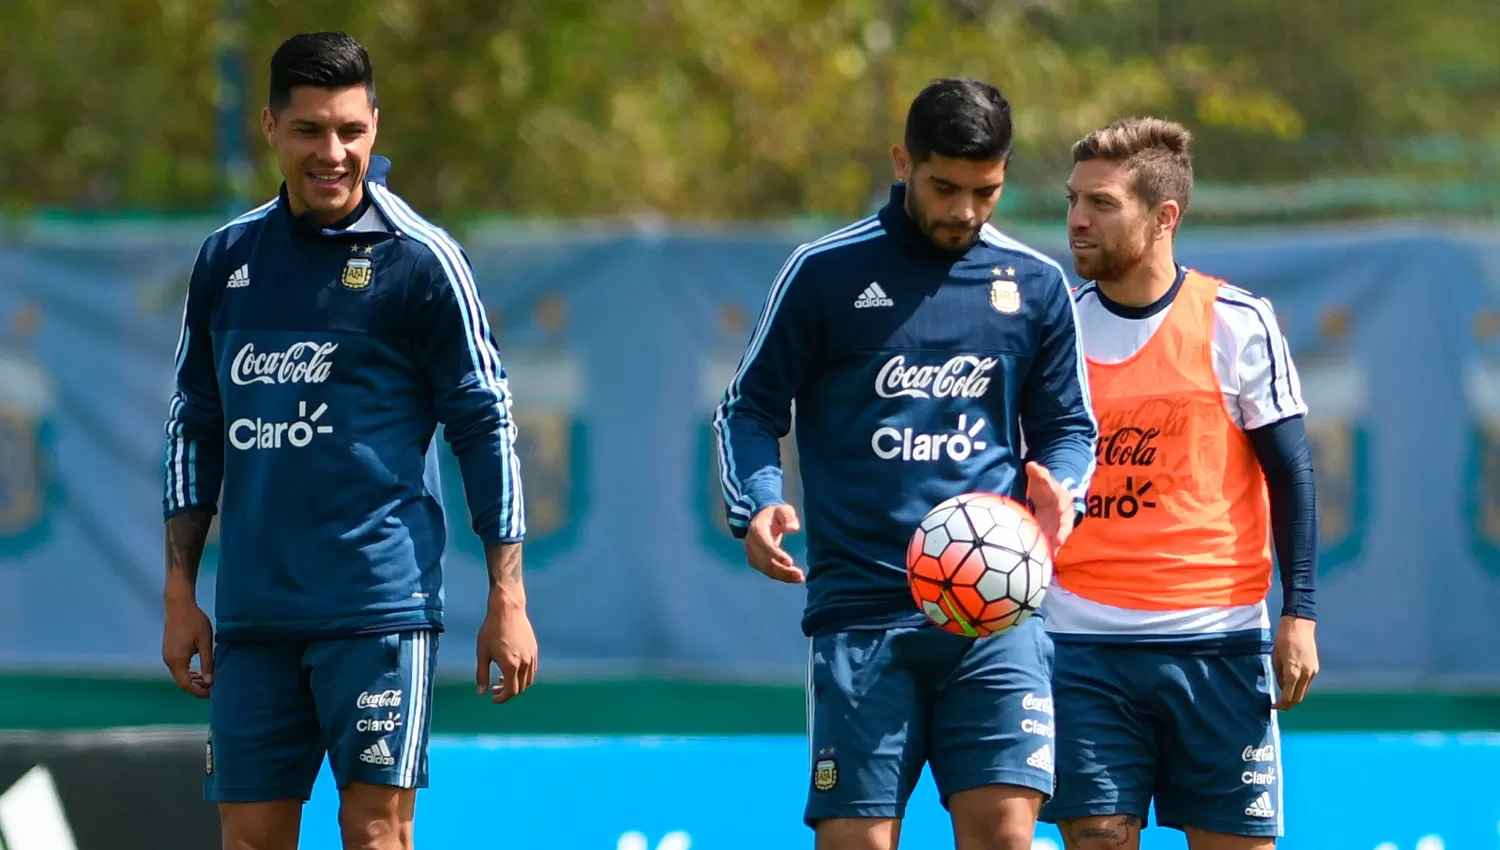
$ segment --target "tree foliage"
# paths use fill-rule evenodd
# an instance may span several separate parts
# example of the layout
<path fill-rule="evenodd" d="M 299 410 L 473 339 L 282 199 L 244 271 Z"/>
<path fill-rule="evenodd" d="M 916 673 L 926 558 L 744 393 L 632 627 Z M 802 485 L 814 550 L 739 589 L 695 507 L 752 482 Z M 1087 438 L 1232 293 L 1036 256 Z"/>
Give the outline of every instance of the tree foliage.
<path fill-rule="evenodd" d="M 1014 103 L 1019 139 L 1013 182 L 1054 192 L 1076 137 L 1118 116 L 1146 111 L 1186 122 L 1198 136 L 1199 181 L 1241 184 L 1338 176 L 1389 175 L 1492 181 L 1500 170 L 1500 5 L 1491 0 L 853 0 L 621 0 L 357 0 L 250 0 L 236 19 L 226 5 L 198 0 L 8 0 L 0 5 L 0 115 L 0 202 L 14 208 L 202 210 L 215 208 L 227 185 L 219 161 L 220 50 L 240 50 L 247 89 L 233 128 L 251 157 L 246 199 L 268 197 L 280 179 L 257 131 L 270 54 L 284 36 L 306 29 L 344 29 L 362 40 L 375 58 L 382 119 L 378 149 L 396 162 L 391 181 L 424 211 L 560 216 L 647 214 L 696 218 L 754 218 L 809 213 L 847 214 L 865 209 L 889 180 L 889 144 L 899 139 L 906 106 L 921 85 L 938 76 L 971 75 L 999 84 Z"/>

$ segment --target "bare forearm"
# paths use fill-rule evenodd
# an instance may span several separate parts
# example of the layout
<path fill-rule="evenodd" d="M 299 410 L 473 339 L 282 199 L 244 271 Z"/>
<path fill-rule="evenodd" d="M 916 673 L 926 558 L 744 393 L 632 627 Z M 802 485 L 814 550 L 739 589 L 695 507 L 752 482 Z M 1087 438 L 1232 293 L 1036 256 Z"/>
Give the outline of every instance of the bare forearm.
<path fill-rule="evenodd" d="M 190 597 L 195 595 L 196 584 L 202 556 L 212 521 L 212 515 L 206 512 L 193 511 L 176 514 L 165 521 L 166 593 L 170 595 L 186 593 Z"/>
<path fill-rule="evenodd" d="M 504 607 L 525 607 L 525 592 L 522 574 L 522 543 L 486 543 L 486 557 L 489 575 L 489 592 L 491 608 L 498 604 Z"/>

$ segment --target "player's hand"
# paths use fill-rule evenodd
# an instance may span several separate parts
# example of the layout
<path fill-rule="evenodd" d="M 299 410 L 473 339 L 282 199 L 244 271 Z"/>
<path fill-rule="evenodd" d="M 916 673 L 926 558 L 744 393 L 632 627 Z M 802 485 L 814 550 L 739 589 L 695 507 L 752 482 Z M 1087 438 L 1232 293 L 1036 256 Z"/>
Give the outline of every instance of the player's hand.
<path fill-rule="evenodd" d="M 163 635 L 162 658 L 179 688 L 200 698 L 207 698 L 213 681 L 213 631 L 211 621 L 195 601 L 186 600 L 167 603 Z M 199 670 L 190 669 L 195 655 L 199 658 Z"/>
<path fill-rule="evenodd" d="M 1028 482 L 1028 498 L 1032 505 L 1035 517 L 1043 532 L 1048 538 L 1054 551 L 1063 544 L 1071 533 L 1076 518 L 1073 495 L 1062 484 L 1057 481 L 1045 467 L 1035 462 L 1027 462 L 1026 467 Z"/>
<path fill-rule="evenodd" d="M 1277 710 L 1287 711 L 1302 702 L 1319 670 L 1319 663 L 1315 637 L 1315 621 L 1298 617 L 1282 616 L 1273 648 L 1273 661 L 1280 697 L 1275 706 Z"/>
<path fill-rule="evenodd" d="M 493 599 L 478 633 L 476 684 L 479 695 L 489 690 L 493 704 L 502 704 L 526 690 L 534 682 L 538 664 L 538 645 L 533 629 L 523 605 L 519 606 L 510 602 L 498 602 Z M 500 672 L 499 681 L 492 684 L 492 665 L 498 665 Z"/>
<path fill-rule="evenodd" d="M 788 583 L 801 583 L 805 581 L 805 574 L 781 545 L 785 534 L 798 532 L 801 526 L 795 510 L 791 505 L 782 504 L 763 508 L 752 518 L 745 541 L 747 561 L 752 567 L 775 580 Z"/>

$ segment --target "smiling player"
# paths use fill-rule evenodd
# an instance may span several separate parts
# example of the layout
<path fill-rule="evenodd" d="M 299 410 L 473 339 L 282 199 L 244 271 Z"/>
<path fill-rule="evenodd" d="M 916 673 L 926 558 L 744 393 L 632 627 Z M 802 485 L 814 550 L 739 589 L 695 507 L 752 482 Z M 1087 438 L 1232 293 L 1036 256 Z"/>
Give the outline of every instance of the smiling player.
<path fill-rule="evenodd" d="M 460 463 L 475 531 L 484 540 L 491 578 L 488 612 L 479 633 L 477 686 L 488 691 L 493 660 L 502 669 L 496 702 L 524 691 L 534 678 L 537 651 L 520 574 L 525 523 L 510 392 L 466 258 L 456 241 L 418 215 L 383 184 L 389 163 L 371 156 L 378 120 L 373 72 L 365 49 L 342 33 L 313 33 L 288 39 L 273 56 L 263 129 L 285 179 L 279 197 L 221 227 L 204 242 L 192 272 L 176 359 L 176 383 L 167 424 L 164 660 L 180 688 L 211 701 L 205 796 L 219 803 L 225 847 L 237 850 L 292 850 L 298 843 L 301 812 L 326 753 L 341 796 L 340 823 L 346 848 L 404 850 L 411 847 L 415 789 L 426 785 L 432 675 L 443 618 L 441 567 L 446 538 L 432 443 L 438 422 Z M 196 600 L 196 579 L 210 521 L 217 512 L 222 526 L 216 597 L 217 636 Z"/>

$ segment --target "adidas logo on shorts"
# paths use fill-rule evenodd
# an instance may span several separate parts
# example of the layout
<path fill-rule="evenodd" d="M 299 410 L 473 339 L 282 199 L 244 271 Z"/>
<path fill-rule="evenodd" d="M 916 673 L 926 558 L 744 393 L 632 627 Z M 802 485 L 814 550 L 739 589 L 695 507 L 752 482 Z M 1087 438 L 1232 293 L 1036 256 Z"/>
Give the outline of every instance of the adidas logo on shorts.
<path fill-rule="evenodd" d="M 894 307 L 894 301 L 889 298 L 878 283 L 872 282 L 863 291 L 854 303 L 854 308 L 859 309 L 877 307 Z"/>
<path fill-rule="evenodd" d="M 1051 773 L 1054 769 L 1053 760 L 1050 745 L 1044 745 L 1027 758 L 1027 764 L 1032 767 Z"/>
<path fill-rule="evenodd" d="M 381 738 L 374 744 L 362 751 L 359 757 L 361 761 L 369 764 L 389 767 L 394 765 L 395 761 L 388 746 L 385 738 Z"/>
<path fill-rule="evenodd" d="M 1270 818 L 1275 816 L 1275 812 L 1272 806 L 1269 792 L 1262 792 L 1245 810 L 1245 814 L 1252 817 Z"/>

